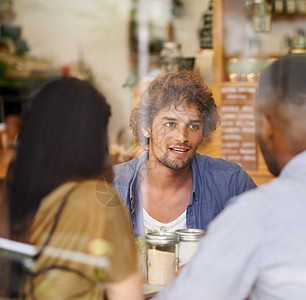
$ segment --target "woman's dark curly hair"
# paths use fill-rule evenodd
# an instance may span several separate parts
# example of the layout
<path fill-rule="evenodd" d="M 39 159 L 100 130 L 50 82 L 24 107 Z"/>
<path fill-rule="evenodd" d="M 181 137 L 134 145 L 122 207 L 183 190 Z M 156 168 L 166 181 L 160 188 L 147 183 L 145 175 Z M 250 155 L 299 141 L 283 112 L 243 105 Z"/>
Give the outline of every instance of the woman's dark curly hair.
<path fill-rule="evenodd" d="M 185 105 L 196 105 L 200 112 L 200 115 L 203 121 L 203 136 L 208 137 L 217 127 L 220 123 L 220 117 L 217 111 L 217 107 L 213 98 L 211 90 L 207 86 L 197 72 L 187 71 L 183 71 L 181 72 L 162 74 L 152 81 L 140 97 L 140 101 L 137 107 L 133 108 L 130 118 L 130 126 L 137 139 L 139 145 L 146 149 L 149 143 L 149 139 L 143 135 L 141 128 L 147 129 L 152 127 L 153 120 L 160 110 L 169 108 L 173 103 L 176 108 Z"/>

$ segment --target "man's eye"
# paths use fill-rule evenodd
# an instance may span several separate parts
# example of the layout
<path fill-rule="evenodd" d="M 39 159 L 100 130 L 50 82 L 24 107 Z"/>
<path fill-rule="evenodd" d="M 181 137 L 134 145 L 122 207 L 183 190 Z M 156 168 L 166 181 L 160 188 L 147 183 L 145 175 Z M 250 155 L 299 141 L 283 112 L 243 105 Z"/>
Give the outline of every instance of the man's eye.
<path fill-rule="evenodd" d="M 169 127 L 174 127 L 175 125 L 175 123 L 173 122 L 170 122 L 166 123 L 166 126 Z"/>
<path fill-rule="evenodd" d="M 194 124 L 190 124 L 189 126 L 190 128 L 195 130 L 199 129 L 199 126 Z"/>

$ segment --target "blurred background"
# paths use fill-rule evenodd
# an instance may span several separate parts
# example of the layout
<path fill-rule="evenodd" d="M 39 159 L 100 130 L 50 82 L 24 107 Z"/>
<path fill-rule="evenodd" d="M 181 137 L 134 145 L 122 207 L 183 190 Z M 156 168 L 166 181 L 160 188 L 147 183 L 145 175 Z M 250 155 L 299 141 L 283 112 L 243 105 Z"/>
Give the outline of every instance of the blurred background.
<path fill-rule="evenodd" d="M 291 52 L 296 53 L 305 53 L 306 9 L 306 1 L 300 0 L 131 0 L 0 0 L 0 131 L 2 149 L 13 146 L 24 115 L 31 102 L 31 97 L 40 86 L 54 76 L 75 76 L 88 81 L 105 94 L 112 108 L 112 114 L 109 130 L 112 157 L 114 163 L 119 163 L 139 154 L 128 127 L 130 111 L 148 82 L 160 73 L 185 69 L 192 69 L 199 72 L 212 90 L 221 112 L 224 98 L 223 94 L 228 94 L 232 87 L 237 88 L 235 95 L 240 92 L 238 86 L 247 85 L 255 88 L 262 69 L 276 58 Z M 217 131 L 213 137 L 206 142 L 200 150 L 204 153 L 233 160 L 243 165 L 238 156 L 229 157 L 225 155 L 230 150 L 223 146 L 222 131 Z M 261 158 L 256 156 L 255 165 L 244 165 L 251 170 L 261 170 Z M 246 96 L 252 102 L 252 96 Z M 2 161 L 0 159 L 0 174 Z"/>

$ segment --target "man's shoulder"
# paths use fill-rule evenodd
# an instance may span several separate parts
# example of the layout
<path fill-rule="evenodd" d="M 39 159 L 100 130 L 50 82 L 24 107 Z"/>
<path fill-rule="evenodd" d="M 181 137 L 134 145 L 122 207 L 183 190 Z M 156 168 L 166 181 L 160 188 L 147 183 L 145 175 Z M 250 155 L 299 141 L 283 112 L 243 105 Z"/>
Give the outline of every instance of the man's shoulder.
<path fill-rule="evenodd" d="M 126 162 L 118 164 L 114 166 L 113 167 L 114 172 L 117 173 L 123 171 L 131 171 L 135 170 L 139 160 L 139 157 L 138 157 L 136 158 L 135 158 Z"/>
<path fill-rule="evenodd" d="M 241 171 L 242 169 L 237 163 L 233 162 L 227 161 L 221 158 L 215 158 L 197 153 L 196 152 L 195 159 L 195 160 L 197 164 L 201 171 L 202 170 L 216 172 L 220 171 L 223 172 L 229 172 L 233 173 Z"/>
<path fill-rule="evenodd" d="M 114 186 L 124 186 L 130 182 L 137 172 L 137 171 L 142 163 L 143 159 L 144 159 L 144 155 L 142 155 L 131 160 L 114 166 L 113 168 L 114 174 Z"/>

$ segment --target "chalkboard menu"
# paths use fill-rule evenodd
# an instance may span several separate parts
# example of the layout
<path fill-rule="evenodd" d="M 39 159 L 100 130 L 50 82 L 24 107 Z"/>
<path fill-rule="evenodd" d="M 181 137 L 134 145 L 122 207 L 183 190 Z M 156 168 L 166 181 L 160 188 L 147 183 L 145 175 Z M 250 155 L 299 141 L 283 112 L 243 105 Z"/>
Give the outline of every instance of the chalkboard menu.
<path fill-rule="evenodd" d="M 222 104 L 221 108 L 222 124 L 222 157 L 229 161 L 234 161 L 241 165 L 244 170 L 257 170 L 257 150 L 255 130 L 255 101 L 256 87 L 253 85 L 229 85 L 221 87 L 221 96 Z"/>

